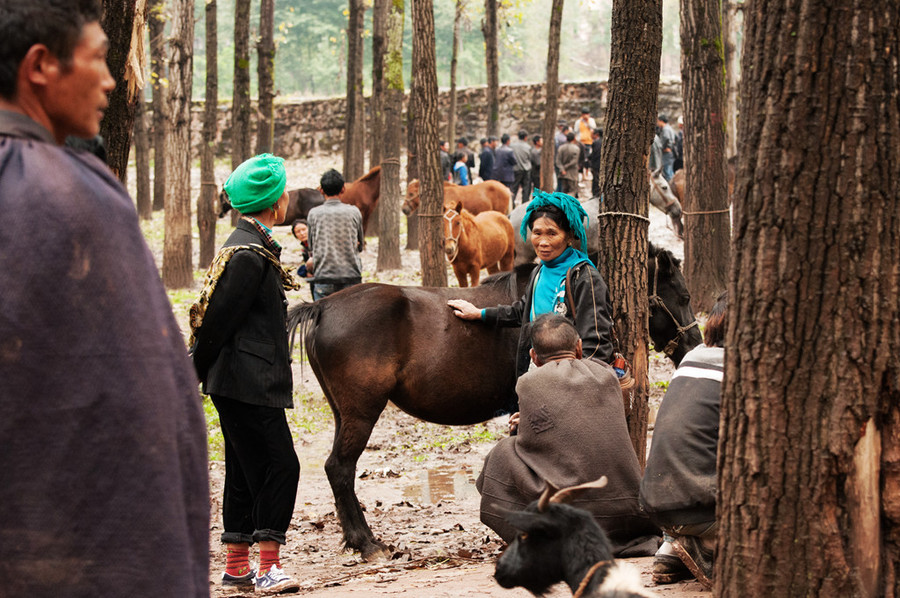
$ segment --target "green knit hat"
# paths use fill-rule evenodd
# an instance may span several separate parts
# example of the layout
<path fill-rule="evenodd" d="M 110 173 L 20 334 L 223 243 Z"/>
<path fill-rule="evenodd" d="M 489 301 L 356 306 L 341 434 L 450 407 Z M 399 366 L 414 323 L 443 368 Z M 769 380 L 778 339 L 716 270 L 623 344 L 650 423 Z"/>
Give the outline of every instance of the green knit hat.
<path fill-rule="evenodd" d="M 283 194 L 286 184 L 286 172 L 284 166 L 284 160 L 269 153 L 264 153 L 249 159 L 238 166 L 226 181 L 224 188 L 229 197 L 232 207 L 243 214 L 249 214 L 261 211 L 274 205 Z"/>

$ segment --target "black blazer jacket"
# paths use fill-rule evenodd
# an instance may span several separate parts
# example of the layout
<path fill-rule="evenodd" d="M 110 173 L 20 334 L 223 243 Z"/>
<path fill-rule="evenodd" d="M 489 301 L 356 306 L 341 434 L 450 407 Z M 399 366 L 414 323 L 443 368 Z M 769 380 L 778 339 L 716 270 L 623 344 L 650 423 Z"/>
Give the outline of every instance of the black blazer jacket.
<path fill-rule="evenodd" d="M 287 302 L 280 275 L 272 263 L 254 251 L 240 250 L 232 256 L 214 290 L 198 333 L 193 355 L 194 363 L 205 393 L 229 398 L 251 404 L 281 408 L 292 408 L 292 378 L 286 322 Z M 281 250 L 272 246 L 254 226 L 241 219 L 224 246 L 256 244 L 264 247 L 279 258 Z"/>

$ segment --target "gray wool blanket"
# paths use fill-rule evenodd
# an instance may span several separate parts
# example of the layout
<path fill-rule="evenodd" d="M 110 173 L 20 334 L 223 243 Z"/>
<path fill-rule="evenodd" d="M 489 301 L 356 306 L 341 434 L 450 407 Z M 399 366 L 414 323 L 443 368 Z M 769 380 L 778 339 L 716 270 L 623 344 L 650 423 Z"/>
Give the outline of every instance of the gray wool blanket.
<path fill-rule="evenodd" d="M 587 491 L 568 504 L 589 511 L 608 534 L 618 555 L 636 556 L 655 553 L 657 528 L 639 510 L 638 497 L 641 471 L 628 434 L 619 382 L 610 366 L 590 360 L 569 359 L 545 364 L 522 375 L 517 384 L 520 407 L 520 422 L 517 435 L 501 440 L 487 456 L 476 486 L 481 494 L 481 520 L 508 542 L 517 533 L 505 520 L 505 512 L 520 510 L 539 497 L 547 479 L 560 488 L 588 482 L 605 475 L 610 481 L 605 488 Z"/>

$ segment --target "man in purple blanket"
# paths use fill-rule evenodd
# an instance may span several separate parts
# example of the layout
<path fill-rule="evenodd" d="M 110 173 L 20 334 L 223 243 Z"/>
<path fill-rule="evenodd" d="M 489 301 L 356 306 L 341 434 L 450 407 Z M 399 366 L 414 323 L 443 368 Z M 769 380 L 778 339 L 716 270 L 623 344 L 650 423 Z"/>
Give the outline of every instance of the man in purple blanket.
<path fill-rule="evenodd" d="M 517 427 L 517 435 L 501 440 L 489 453 L 476 485 L 481 495 L 481 520 L 509 543 L 518 532 L 505 520 L 506 512 L 522 510 L 542 493 L 546 480 L 561 488 L 588 482 L 605 475 L 610 481 L 605 488 L 586 492 L 570 504 L 590 512 L 610 538 L 616 556 L 643 556 L 653 554 L 657 549 L 659 529 L 639 510 L 638 497 L 641 474 L 640 466 L 629 437 L 618 379 L 609 364 L 582 358 L 582 344 L 575 328 L 565 317 L 555 314 L 544 314 L 533 323 L 531 357 L 534 367 L 520 377 L 516 387 L 520 409 L 511 419 L 511 428 Z"/>
<path fill-rule="evenodd" d="M 62 146 L 66 136 L 95 137 L 114 82 L 106 66 L 107 39 L 100 25 L 100 0 L 0 0 L 0 209 L 4 223 L 0 235 L 0 447 L 0 575 L 3 595 L 39 597 L 98 596 L 208 596 L 209 497 L 205 426 L 192 365 L 151 254 L 141 234 L 134 206 L 125 189 L 97 157 Z"/>

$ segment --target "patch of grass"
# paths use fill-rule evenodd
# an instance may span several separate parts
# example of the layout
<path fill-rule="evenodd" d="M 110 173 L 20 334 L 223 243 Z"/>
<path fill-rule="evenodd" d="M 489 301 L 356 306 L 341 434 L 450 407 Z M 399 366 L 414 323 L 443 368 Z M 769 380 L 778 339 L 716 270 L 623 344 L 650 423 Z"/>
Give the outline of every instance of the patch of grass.
<path fill-rule="evenodd" d="M 669 386 L 670 381 L 668 380 L 660 380 L 651 383 L 652 385 L 653 386 L 667 390 Z"/>
<path fill-rule="evenodd" d="M 294 408 L 285 411 L 287 418 L 296 441 L 298 429 L 311 433 L 315 433 L 331 425 L 333 421 L 333 415 L 326 399 L 320 394 L 295 389 L 293 397 L 294 401 Z"/>
<path fill-rule="evenodd" d="M 209 461 L 224 460 L 224 438 L 221 430 L 218 413 L 210 398 L 204 394 L 202 404 L 207 426 Z"/>
<path fill-rule="evenodd" d="M 490 430 L 484 423 L 467 426 L 441 426 L 438 432 L 434 432 L 434 424 L 428 424 L 424 422 L 416 422 L 413 428 L 413 434 L 419 440 L 412 442 L 403 442 L 401 447 L 416 453 L 425 453 L 436 449 L 444 451 L 453 450 L 469 445 L 481 443 L 493 443 L 504 437 Z"/>

